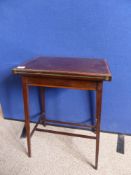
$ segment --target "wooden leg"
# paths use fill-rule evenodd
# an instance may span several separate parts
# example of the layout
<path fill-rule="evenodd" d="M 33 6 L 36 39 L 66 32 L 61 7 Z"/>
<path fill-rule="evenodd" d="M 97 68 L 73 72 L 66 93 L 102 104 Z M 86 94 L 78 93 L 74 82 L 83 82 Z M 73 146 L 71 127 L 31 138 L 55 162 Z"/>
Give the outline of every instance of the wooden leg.
<path fill-rule="evenodd" d="M 99 147 L 100 133 L 100 126 L 101 116 L 101 112 L 102 98 L 102 82 L 99 82 L 97 86 L 96 95 L 96 150 L 95 165 L 95 169 L 99 168 L 98 167 L 98 161 L 99 151 Z"/>
<path fill-rule="evenodd" d="M 40 95 L 41 109 L 41 121 L 44 126 L 45 126 L 45 88 L 44 87 L 40 87 Z"/>
<path fill-rule="evenodd" d="M 30 132 L 30 123 L 29 114 L 29 110 L 28 95 L 28 86 L 26 80 L 27 79 L 23 77 L 22 79 L 22 83 L 23 95 L 24 106 L 25 120 L 25 126 L 26 130 L 27 142 L 28 152 L 28 156 L 31 157 L 31 147 Z"/>

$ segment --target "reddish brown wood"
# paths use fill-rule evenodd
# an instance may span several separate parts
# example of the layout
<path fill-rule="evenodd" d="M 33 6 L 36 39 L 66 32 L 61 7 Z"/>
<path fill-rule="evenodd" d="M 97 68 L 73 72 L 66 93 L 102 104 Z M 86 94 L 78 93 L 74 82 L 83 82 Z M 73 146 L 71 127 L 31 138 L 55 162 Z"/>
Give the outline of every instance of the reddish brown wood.
<path fill-rule="evenodd" d="M 28 103 L 29 105 L 28 98 L 28 90 L 27 79 L 23 77 L 22 80 L 22 84 L 23 94 L 24 106 L 25 120 L 26 133 L 27 139 L 28 152 L 28 156 L 31 157 L 31 148 L 30 133 L 30 126 L 29 111 L 29 107 Z"/>
<path fill-rule="evenodd" d="M 32 130 L 30 134 L 30 137 L 32 137 L 37 128 L 40 123 L 41 125 L 41 118 L 43 117 L 39 117 L 39 118 L 37 122 Z"/>
<path fill-rule="evenodd" d="M 44 124 L 44 126 L 47 124 L 57 124 L 68 125 L 69 127 L 69 125 L 73 127 L 73 126 L 77 126 L 78 129 L 83 129 L 84 128 L 85 129 L 96 128 L 96 126 L 88 125 L 81 124 L 69 122 L 66 122 L 54 120 L 49 120 L 45 118 L 43 122 L 43 116 L 44 118 L 43 114 L 42 117 L 41 115 L 38 121 L 35 125 L 31 132 L 30 136 L 32 137 L 32 136 L 34 132 L 38 126 L 40 124 Z"/>
<path fill-rule="evenodd" d="M 98 59 L 80 58 L 68 58 L 48 57 L 39 57 L 37 58 L 36 58 L 27 62 L 27 63 L 21 65 L 19 66 L 23 66 L 26 68 L 17 68 L 19 67 L 13 69 L 13 72 L 17 74 L 24 75 L 31 75 L 40 76 L 67 77 L 68 79 L 71 78 L 77 78 L 81 79 L 83 78 L 87 79 L 104 80 L 111 80 L 111 74 L 108 66 L 106 61 L 102 59 Z"/>
<path fill-rule="evenodd" d="M 86 125 L 82 124 L 75 123 L 69 122 L 65 122 L 61 121 L 51 120 L 46 119 L 46 122 L 49 123 L 63 124 L 66 125 L 79 126 L 82 128 L 87 128 L 85 129 L 90 128 L 94 128 L 97 126 L 88 125 L 84 124 Z"/>
<path fill-rule="evenodd" d="M 101 113 L 102 99 L 102 88 L 103 84 L 104 83 L 100 82 L 97 84 L 96 97 L 96 152 L 95 167 L 97 170 L 98 166 L 98 162 L 99 148 L 100 133 L 100 127 L 101 117 Z"/>
<path fill-rule="evenodd" d="M 102 94 L 102 86 L 104 80 L 111 80 L 111 74 L 108 66 L 105 60 L 95 59 L 61 58 L 39 57 L 32 60 L 20 66 L 26 66 L 24 67 L 18 67 L 13 69 L 13 72 L 22 76 L 23 97 L 24 101 L 25 120 L 27 139 L 28 151 L 28 155 L 31 156 L 31 146 L 30 137 L 33 135 L 34 131 L 42 131 L 57 134 L 61 134 L 70 136 L 74 136 L 87 138 L 92 139 L 96 139 L 96 152 L 95 167 L 97 170 L 98 166 L 99 145 L 100 135 L 100 124 L 101 116 Z M 66 122 L 51 120 L 47 120 L 45 114 L 45 104 L 44 87 L 67 88 L 86 90 L 96 90 L 96 122 L 95 126 L 89 126 L 74 123 Z M 39 120 L 30 134 L 30 124 L 29 115 L 28 92 L 28 86 L 39 86 L 40 88 L 41 111 L 41 116 Z M 37 128 L 40 122 L 44 124 L 44 125 L 49 123 L 68 124 L 68 125 L 94 128 L 96 129 L 96 137 L 77 134 L 54 131 L 45 129 L 41 129 Z"/>
<path fill-rule="evenodd" d="M 45 92 L 43 87 L 40 87 L 40 94 L 41 108 L 41 115 L 44 114 L 45 114 L 45 101 L 44 94 Z"/>
<path fill-rule="evenodd" d="M 43 86 L 47 87 L 60 88 L 69 88 L 74 89 L 89 90 L 96 90 L 96 84 L 98 84 L 94 81 L 77 80 L 67 79 L 63 79 L 59 77 L 59 79 L 57 78 L 52 78 L 38 77 L 40 78 L 36 77 L 31 77 L 26 79 L 28 79 L 28 85 L 33 86 Z"/>
<path fill-rule="evenodd" d="M 66 132 L 54 131 L 46 129 L 43 129 L 37 128 L 36 131 L 46 132 L 56 134 L 60 134 L 70 136 L 80 137 L 85 138 L 92 139 L 96 139 L 96 137 L 95 136 L 91 136 L 79 134 L 68 133 Z"/>
<path fill-rule="evenodd" d="M 42 123 L 45 127 L 45 88 L 44 87 L 40 87 L 40 94 L 41 108 L 41 117 Z"/>

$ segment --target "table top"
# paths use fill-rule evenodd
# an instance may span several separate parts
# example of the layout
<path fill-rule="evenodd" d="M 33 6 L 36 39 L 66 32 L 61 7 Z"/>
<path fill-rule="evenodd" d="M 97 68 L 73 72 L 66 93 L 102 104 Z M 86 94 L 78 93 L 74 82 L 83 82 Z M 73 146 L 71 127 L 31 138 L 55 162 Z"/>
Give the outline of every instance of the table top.
<path fill-rule="evenodd" d="M 41 76 L 60 77 L 64 77 L 71 78 L 69 77 L 77 78 L 94 79 L 107 80 L 111 80 L 112 76 L 107 63 L 106 60 L 102 59 L 86 58 L 72 58 L 66 57 L 68 58 L 62 57 L 38 57 L 27 61 L 27 62 L 20 65 L 13 69 L 13 73 L 16 74 L 30 76 L 30 75 L 35 76 Z"/>

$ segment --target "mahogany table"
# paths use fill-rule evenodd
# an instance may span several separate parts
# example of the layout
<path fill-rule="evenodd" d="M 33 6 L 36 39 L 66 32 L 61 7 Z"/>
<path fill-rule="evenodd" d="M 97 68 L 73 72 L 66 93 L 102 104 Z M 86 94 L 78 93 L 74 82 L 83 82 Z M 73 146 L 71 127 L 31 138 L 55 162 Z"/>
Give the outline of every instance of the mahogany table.
<path fill-rule="evenodd" d="M 100 123 L 101 117 L 102 95 L 102 91 L 103 81 L 106 80 L 111 81 L 111 75 L 108 64 L 105 60 L 101 59 L 74 58 L 50 57 L 38 57 L 31 60 L 13 69 L 13 73 L 20 75 L 22 79 L 23 97 L 24 101 L 25 123 L 27 139 L 28 152 L 28 156 L 31 157 L 31 137 L 35 131 L 42 131 L 57 134 L 61 134 L 71 136 L 81 137 L 91 139 L 95 139 L 96 141 L 95 167 L 97 170 L 98 166 L 99 143 L 100 135 Z M 46 119 L 45 111 L 44 87 L 63 88 L 67 88 L 85 90 L 96 90 L 96 120 L 94 125 L 86 125 L 75 123 L 66 122 L 51 120 Z M 40 87 L 41 105 L 41 114 L 39 120 L 36 124 L 32 131 L 30 133 L 30 117 L 29 117 L 28 88 L 29 86 L 36 86 Z M 84 135 L 80 134 L 69 133 L 38 128 L 39 123 L 45 126 L 50 123 L 61 124 L 67 124 L 70 126 L 75 126 L 79 127 L 90 128 L 94 130 L 95 136 Z"/>

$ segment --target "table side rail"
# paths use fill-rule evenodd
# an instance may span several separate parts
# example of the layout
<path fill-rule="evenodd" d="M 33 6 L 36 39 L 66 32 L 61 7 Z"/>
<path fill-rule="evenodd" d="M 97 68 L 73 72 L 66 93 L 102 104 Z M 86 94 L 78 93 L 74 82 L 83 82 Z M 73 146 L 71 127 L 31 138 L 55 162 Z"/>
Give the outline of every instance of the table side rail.
<path fill-rule="evenodd" d="M 96 90 L 97 84 L 97 82 L 95 81 L 82 80 L 74 79 L 61 79 L 55 78 L 39 77 L 24 77 L 22 78 L 26 79 L 27 84 L 31 86 L 42 86 L 46 87 L 61 88 L 69 88 L 73 89 L 86 90 Z"/>

